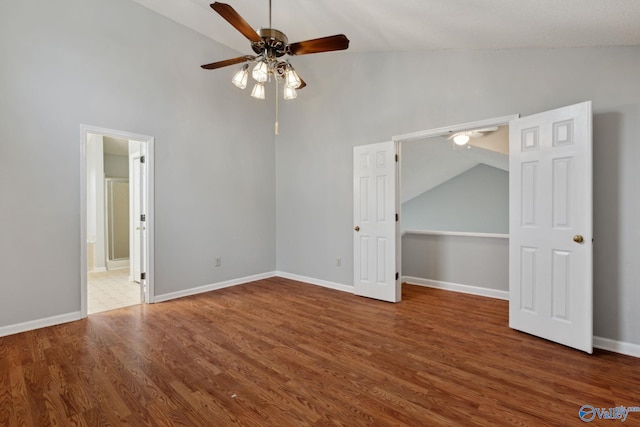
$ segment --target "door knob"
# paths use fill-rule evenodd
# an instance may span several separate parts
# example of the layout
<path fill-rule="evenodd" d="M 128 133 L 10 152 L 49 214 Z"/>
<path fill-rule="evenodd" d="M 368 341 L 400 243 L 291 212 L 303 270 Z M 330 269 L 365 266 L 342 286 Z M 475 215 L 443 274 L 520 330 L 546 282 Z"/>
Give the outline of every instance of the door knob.
<path fill-rule="evenodd" d="M 582 235 L 574 235 L 573 240 L 574 242 L 579 243 L 583 243 L 584 241 L 584 239 Z"/>
<path fill-rule="evenodd" d="M 355 226 L 354 230 L 357 232 L 361 231 L 360 230 L 360 227 L 359 226 Z"/>

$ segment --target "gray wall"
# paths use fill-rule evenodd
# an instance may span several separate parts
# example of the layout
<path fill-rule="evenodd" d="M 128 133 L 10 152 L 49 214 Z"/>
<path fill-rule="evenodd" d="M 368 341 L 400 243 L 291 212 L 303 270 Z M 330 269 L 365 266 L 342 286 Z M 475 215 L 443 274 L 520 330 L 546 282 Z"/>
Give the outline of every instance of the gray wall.
<path fill-rule="evenodd" d="M 277 177 L 277 270 L 348 285 L 353 284 L 353 209 L 352 146 L 388 140 L 396 135 L 518 113 L 526 115 L 588 100 L 594 101 L 594 332 L 596 336 L 640 344 L 640 311 L 636 308 L 640 297 L 640 248 L 637 244 L 640 233 L 640 170 L 637 166 L 640 156 L 638 137 L 640 133 L 640 47 L 602 48 L 416 52 L 369 54 L 324 54 L 295 58 L 294 66 L 308 84 L 293 104 L 284 104 L 281 117 L 281 134 L 276 143 Z M 336 256 L 342 256 L 342 267 L 335 267 Z"/>
<path fill-rule="evenodd" d="M 479 164 L 471 169 L 420 195 L 402 204 L 402 227 L 406 230 L 430 230 L 493 233 L 499 233 L 508 234 L 509 230 L 508 214 L 509 210 L 508 198 L 509 194 L 508 183 L 509 179 L 508 172 L 483 164 Z"/>
<path fill-rule="evenodd" d="M 508 259 L 509 239 L 499 238 L 405 234 L 402 238 L 402 275 L 406 277 L 439 281 L 503 291 L 508 291 Z"/>
<path fill-rule="evenodd" d="M 229 82 L 235 70 L 203 71 L 199 65 L 238 54 L 128 0 L 62 0 L 52 1 L 0 1 L 0 50 L 3 59 L 0 71 L 0 263 L 1 278 L 0 327 L 80 311 L 80 124 L 155 136 L 155 227 L 156 294 L 162 294 L 275 270 L 275 179 L 272 104 L 256 102 L 247 92 L 241 93 Z M 214 257 L 222 257 L 222 267 L 214 268 Z"/>

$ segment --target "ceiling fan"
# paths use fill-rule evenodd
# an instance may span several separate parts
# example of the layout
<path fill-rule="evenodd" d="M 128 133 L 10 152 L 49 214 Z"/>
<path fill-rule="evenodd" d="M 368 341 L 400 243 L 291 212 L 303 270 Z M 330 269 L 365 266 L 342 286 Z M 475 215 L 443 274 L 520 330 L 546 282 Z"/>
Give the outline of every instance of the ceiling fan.
<path fill-rule="evenodd" d="M 236 86 L 242 89 L 246 87 L 249 73 L 248 69 L 250 64 L 255 61 L 256 65 L 252 68 L 252 77 L 257 82 L 252 91 L 252 96 L 259 99 L 265 99 L 264 83 L 270 81 L 272 77 L 277 82 L 284 81 L 284 99 L 292 99 L 297 96 L 296 89 L 302 89 L 307 85 L 298 75 L 289 61 L 279 59 L 286 55 L 293 56 L 341 50 L 347 49 L 349 45 L 349 39 L 342 34 L 292 43 L 289 43 L 287 36 L 281 31 L 271 27 L 271 0 L 269 0 L 269 28 L 262 28 L 257 32 L 228 4 L 216 2 L 209 6 L 228 22 L 250 41 L 251 47 L 255 55 L 247 55 L 203 65 L 200 67 L 210 70 L 237 64 L 245 63 L 243 67 L 234 77 L 232 81 Z"/>
<path fill-rule="evenodd" d="M 467 144 L 471 138 L 479 138 L 485 136 L 485 134 L 493 132 L 499 129 L 494 126 L 495 127 L 490 127 L 465 131 L 462 131 L 454 133 L 447 138 L 447 140 L 453 139 L 454 143 L 461 146 Z"/>

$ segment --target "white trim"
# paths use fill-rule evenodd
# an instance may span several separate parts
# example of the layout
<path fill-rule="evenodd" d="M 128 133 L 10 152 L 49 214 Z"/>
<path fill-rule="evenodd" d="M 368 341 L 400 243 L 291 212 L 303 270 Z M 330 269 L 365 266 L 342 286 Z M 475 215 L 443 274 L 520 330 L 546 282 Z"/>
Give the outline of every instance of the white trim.
<path fill-rule="evenodd" d="M 130 264 L 130 260 L 127 258 L 128 259 L 112 260 L 107 260 L 106 265 L 107 263 L 107 270 L 113 270 L 128 269 Z"/>
<path fill-rule="evenodd" d="M 519 113 L 514 115 L 511 115 L 471 122 L 449 126 L 421 131 L 395 136 L 391 139 L 398 142 L 404 142 L 450 134 L 456 132 L 487 127 L 508 125 L 511 120 L 519 118 Z"/>
<path fill-rule="evenodd" d="M 504 239 L 509 239 L 509 234 L 489 233 L 467 232 L 441 231 L 433 230 L 403 230 L 402 235 L 408 234 L 421 235 L 451 236 L 466 237 L 491 238 Z"/>
<path fill-rule="evenodd" d="M 87 180 L 87 171 L 86 167 L 87 157 L 87 134 L 90 133 L 114 138 L 139 141 L 147 146 L 145 151 L 147 171 L 146 177 L 147 217 L 147 270 L 146 274 L 147 292 L 147 302 L 154 302 L 154 222 L 155 218 L 154 209 L 154 165 L 155 141 L 154 137 L 150 136 L 80 124 L 80 216 L 81 222 L 80 245 L 81 279 L 80 308 L 81 318 L 87 317 L 88 313 L 87 300 L 87 238 L 86 233 L 87 221 L 86 212 L 87 196 L 86 192 Z"/>
<path fill-rule="evenodd" d="M 248 283 L 255 281 L 271 278 L 275 276 L 275 272 L 269 272 L 226 281 L 202 286 L 169 293 L 166 294 L 156 295 L 154 301 L 156 303 L 163 302 L 175 299 L 199 294 Z"/>
<path fill-rule="evenodd" d="M 505 300 L 509 300 L 509 293 L 510 292 L 468 285 L 440 281 L 406 276 L 403 278 L 403 282 L 411 285 L 415 285 L 451 291 L 498 299 Z"/>
<path fill-rule="evenodd" d="M 154 197 L 155 193 L 155 137 L 150 137 L 146 142 L 146 149 L 143 154 L 145 155 L 146 175 L 146 198 L 147 202 L 146 209 L 146 213 L 147 231 L 146 236 L 147 240 L 146 249 L 147 268 L 145 282 L 146 280 L 147 292 L 146 299 L 147 303 L 155 303 L 155 260 L 154 252 L 155 244 L 155 201 Z"/>
<path fill-rule="evenodd" d="M 323 287 L 353 294 L 354 292 L 354 287 L 350 285 L 346 285 L 322 280 L 285 272 L 279 271 L 275 273 L 276 276 L 292 280 Z"/>
<path fill-rule="evenodd" d="M 83 319 L 82 318 L 81 312 L 74 312 L 65 314 L 49 317 L 6 326 L 0 327 L 0 337 L 6 336 L 38 329 L 57 325 L 79 320 Z"/>
<path fill-rule="evenodd" d="M 86 317 L 88 312 L 87 301 L 87 276 L 88 272 L 87 259 L 87 172 L 87 135 L 88 131 L 82 124 L 80 127 L 80 229 L 80 265 L 81 271 L 80 277 L 81 281 L 80 298 L 80 314 L 81 318 Z M 99 270 L 94 268 L 94 271 L 100 271 Z"/>
<path fill-rule="evenodd" d="M 621 341 L 613 340 L 605 338 L 594 336 L 593 339 L 593 347 L 596 348 L 621 354 L 630 356 L 640 358 L 640 345 Z"/>

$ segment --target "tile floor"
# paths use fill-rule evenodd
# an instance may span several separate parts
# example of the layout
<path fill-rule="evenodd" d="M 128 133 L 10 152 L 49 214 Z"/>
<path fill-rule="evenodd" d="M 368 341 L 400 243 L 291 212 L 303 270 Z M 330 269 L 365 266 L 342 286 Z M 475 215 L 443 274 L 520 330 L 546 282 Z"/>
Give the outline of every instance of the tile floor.
<path fill-rule="evenodd" d="M 90 272 L 88 275 L 88 314 L 92 314 L 96 313 L 133 305 L 140 304 L 140 289 L 139 284 L 128 280 L 129 269 L 123 269 L 111 270 L 104 272 Z"/>

